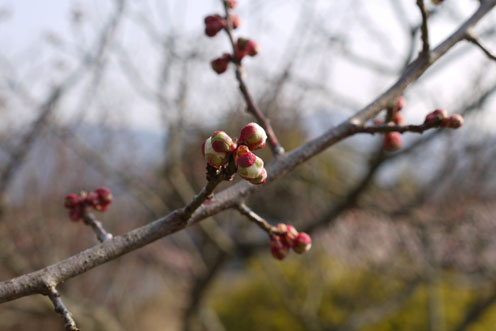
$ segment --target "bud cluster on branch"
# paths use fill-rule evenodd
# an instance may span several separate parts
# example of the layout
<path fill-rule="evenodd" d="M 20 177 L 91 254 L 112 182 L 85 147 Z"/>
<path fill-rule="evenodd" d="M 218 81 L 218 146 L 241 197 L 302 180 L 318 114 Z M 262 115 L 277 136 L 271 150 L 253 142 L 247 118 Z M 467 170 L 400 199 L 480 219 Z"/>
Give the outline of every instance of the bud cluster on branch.
<path fill-rule="evenodd" d="M 234 49 L 233 54 L 225 53 L 221 56 L 211 61 L 212 69 L 218 74 L 224 73 L 227 69 L 230 62 L 239 64 L 245 56 L 255 56 L 259 53 L 258 45 L 255 41 L 241 37 L 234 41 L 233 39 Z M 241 23 L 239 16 L 229 13 L 230 9 L 234 9 L 237 5 L 236 0 L 225 0 L 226 4 L 229 11 L 227 17 L 222 17 L 221 15 L 217 14 L 207 16 L 204 20 L 205 24 L 205 33 L 208 37 L 212 37 L 216 36 L 218 32 L 225 29 L 229 35 L 233 29 L 237 29 Z"/>
<path fill-rule="evenodd" d="M 64 205 L 69 211 L 69 216 L 71 220 L 76 221 L 80 221 L 83 219 L 84 215 L 88 213 L 90 208 L 92 208 L 97 211 L 102 212 L 106 211 L 109 207 L 112 201 L 112 194 L 110 190 L 103 187 L 99 187 L 93 192 L 88 193 L 83 191 L 78 195 L 76 194 L 70 194 L 66 196 Z"/>
<path fill-rule="evenodd" d="M 216 168 L 221 168 L 228 165 L 232 160 L 236 168 L 236 172 L 244 179 L 254 184 L 264 184 L 268 175 L 262 159 L 255 155 L 252 151 L 262 149 L 266 144 L 267 135 L 262 127 L 255 123 L 250 123 L 242 129 L 239 139 L 232 139 L 229 135 L 222 131 L 215 131 L 213 135 L 204 141 L 202 148 L 203 155 L 209 166 Z"/>
<path fill-rule="evenodd" d="M 281 260 L 285 258 L 289 252 L 290 248 L 298 254 L 302 254 L 307 252 L 310 250 L 312 243 L 311 237 L 306 233 L 297 231 L 294 226 L 280 223 L 276 227 L 279 233 L 280 234 L 271 234 L 269 243 L 272 256 L 277 259 Z"/>

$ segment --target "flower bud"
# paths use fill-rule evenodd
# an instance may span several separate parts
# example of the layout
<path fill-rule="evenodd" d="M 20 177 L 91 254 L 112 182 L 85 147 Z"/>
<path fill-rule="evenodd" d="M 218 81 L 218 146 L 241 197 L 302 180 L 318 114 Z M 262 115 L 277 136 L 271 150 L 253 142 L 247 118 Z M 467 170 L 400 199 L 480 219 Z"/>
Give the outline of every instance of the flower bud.
<path fill-rule="evenodd" d="M 403 109 L 406 103 L 405 97 L 401 96 L 397 98 L 396 101 L 394 109 L 395 112 L 400 111 Z"/>
<path fill-rule="evenodd" d="M 263 160 L 248 150 L 247 146 L 240 146 L 236 152 L 235 157 L 235 163 L 237 167 L 237 172 L 242 178 L 251 182 L 254 184 L 261 184 L 265 182 L 267 177 L 266 171 L 264 168 L 264 164 Z"/>
<path fill-rule="evenodd" d="M 293 241 L 293 245 L 292 247 L 295 252 L 299 254 L 302 254 L 308 252 L 311 248 L 312 242 L 311 237 L 306 233 L 302 232 L 297 234 Z"/>
<path fill-rule="evenodd" d="M 432 124 L 437 123 L 443 121 L 443 119 L 447 118 L 447 113 L 446 109 L 438 108 L 440 109 L 437 109 L 427 115 L 424 122 L 426 124 Z"/>
<path fill-rule="evenodd" d="M 233 29 L 237 29 L 241 24 L 241 20 L 238 15 L 231 15 L 230 18 L 231 16 L 232 27 Z"/>
<path fill-rule="evenodd" d="M 259 50 L 258 48 L 258 44 L 254 41 L 249 39 L 243 38 L 239 38 L 237 42 L 237 46 L 240 50 L 241 51 L 250 56 L 254 56 L 258 54 Z"/>
<path fill-rule="evenodd" d="M 104 211 L 108 210 L 109 206 L 112 202 L 113 198 L 111 191 L 107 188 L 101 187 L 97 189 L 96 189 L 95 193 L 97 198 L 97 204 L 93 206 L 96 210 L 100 211 Z"/>
<path fill-rule="evenodd" d="M 255 150 L 263 148 L 266 144 L 267 136 L 265 130 L 261 126 L 256 123 L 250 123 L 244 127 L 241 131 L 241 133 L 238 141 L 241 145 L 241 143 L 246 144 L 250 150 Z"/>
<path fill-rule="evenodd" d="M 213 135 L 211 137 L 211 141 L 213 149 L 217 152 L 232 152 L 237 148 L 236 144 L 229 135 L 222 131 L 215 131 Z"/>
<path fill-rule="evenodd" d="M 69 209 L 76 207 L 76 206 L 81 204 L 83 200 L 77 195 L 75 194 L 70 194 L 68 195 L 67 195 L 64 202 L 64 206 Z"/>
<path fill-rule="evenodd" d="M 227 25 L 227 23 L 225 19 L 220 16 L 220 15 L 216 14 L 216 15 L 207 16 L 204 21 L 205 21 L 205 34 L 210 37 L 214 36 Z"/>
<path fill-rule="evenodd" d="M 281 260 L 285 258 L 289 251 L 289 248 L 282 243 L 280 237 L 278 236 L 272 236 L 271 235 L 269 244 L 271 249 L 271 253 L 273 257 L 279 260 Z"/>
<path fill-rule="evenodd" d="M 228 162 L 228 153 L 224 152 L 219 152 L 215 151 L 212 145 L 212 137 L 210 137 L 203 143 L 202 148 L 202 152 L 205 159 L 208 163 L 209 165 L 213 167 L 220 168 L 220 167 Z"/>
<path fill-rule="evenodd" d="M 69 210 L 69 216 L 72 221 L 78 221 L 82 220 L 84 214 L 85 208 L 82 204 L 78 205 L 77 205 Z"/>
<path fill-rule="evenodd" d="M 398 112 L 396 112 L 393 117 L 393 121 L 396 125 L 401 126 L 403 126 L 405 122 L 402 114 Z"/>
<path fill-rule="evenodd" d="M 227 69 L 230 61 L 231 61 L 231 57 L 229 53 L 224 53 L 222 57 L 217 58 L 212 61 L 211 62 L 212 69 L 218 74 L 220 74 L 224 73 Z"/>
<path fill-rule="evenodd" d="M 384 134 L 384 139 L 383 144 L 384 150 L 391 152 L 393 152 L 399 150 L 402 146 L 402 137 L 400 133 L 396 132 L 391 132 Z"/>
<path fill-rule="evenodd" d="M 447 127 L 449 128 L 456 129 L 460 127 L 464 124 L 464 120 L 462 116 L 458 114 L 453 114 L 455 115 L 451 115 L 447 120 Z"/>
<path fill-rule="evenodd" d="M 280 223 L 277 226 L 278 230 L 282 232 L 282 235 L 280 235 L 281 242 L 286 246 L 288 247 L 292 247 L 294 239 L 295 239 L 298 234 L 298 233 L 294 226 Z"/>
<path fill-rule="evenodd" d="M 228 8 L 233 9 L 237 7 L 237 0 L 227 0 L 225 1 L 228 7 Z"/>

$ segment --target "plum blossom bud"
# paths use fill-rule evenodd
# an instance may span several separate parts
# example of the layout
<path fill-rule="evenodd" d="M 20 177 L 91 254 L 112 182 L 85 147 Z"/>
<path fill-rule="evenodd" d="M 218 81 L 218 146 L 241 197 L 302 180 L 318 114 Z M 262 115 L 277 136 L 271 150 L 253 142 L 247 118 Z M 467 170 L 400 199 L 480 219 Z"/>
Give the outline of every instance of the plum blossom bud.
<path fill-rule="evenodd" d="M 271 236 L 270 239 L 269 246 L 270 244 L 271 253 L 273 257 L 279 260 L 283 260 L 287 255 L 289 251 L 289 248 L 283 244 L 279 236 Z"/>
<path fill-rule="evenodd" d="M 243 38 L 239 38 L 237 42 L 237 46 L 239 50 L 245 53 L 250 56 L 254 56 L 258 54 L 259 50 L 258 45 L 255 41 L 249 39 Z"/>
<path fill-rule="evenodd" d="M 81 221 L 85 212 L 85 208 L 82 204 L 74 207 L 69 210 L 69 216 L 72 221 Z"/>
<path fill-rule="evenodd" d="M 213 135 L 211 137 L 212 148 L 217 152 L 232 152 L 237 148 L 236 144 L 229 135 L 222 131 L 215 131 Z"/>
<path fill-rule="evenodd" d="M 405 97 L 401 96 L 397 98 L 396 101 L 394 109 L 395 112 L 400 111 L 403 109 L 406 103 Z"/>
<path fill-rule="evenodd" d="M 241 133 L 238 141 L 241 145 L 241 143 L 246 144 L 250 150 L 255 150 L 263 148 L 266 144 L 267 136 L 265 130 L 261 126 L 256 123 L 250 123 L 244 127 L 241 131 Z"/>
<path fill-rule="evenodd" d="M 212 15 L 208 16 L 204 19 L 205 25 L 205 34 L 210 37 L 214 36 L 227 25 L 227 23 L 225 19 L 220 16 L 221 15 L 215 14 L 217 15 Z"/>
<path fill-rule="evenodd" d="M 74 194 L 71 194 L 67 195 L 64 202 L 64 206 L 69 209 L 73 208 L 82 203 L 82 200 L 78 195 Z"/>
<path fill-rule="evenodd" d="M 432 124 L 443 121 L 448 115 L 446 109 L 439 108 L 435 110 L 427 115 L 424 122 L 426 124 Z"/>
<path fill-rule="evenodd" d="M 219 152 L 215 151 L 212 145 L 212 137 L 210 137 L 203 143 L 202 148 L 202 152 L 205 159 L 208 163 L 209 165 L 213 167 L 220 168 L 220 167 L 228 162 L 228 153 L 224 152 Z"/>
<path fill-rule="evenodd" d="M 235 158 L 235 164 L 237 167 L 237 173 L 244 179 L 249 181 L 254 184 L 262 184 L 266 181 L 267 175 L 266 171 L 264 168 L 264 164 L 263 160 L 254 154 L 245 146 L 239 146 L 235 153 L 234 160 Z"/>
<path fill-rule="evenodd" d="M 277 224 L 277 229 L 282 232 L 282 235 L 280 235 L 281 242 L 288 247 L 292 247 L 294 239 L 295 239 L 298 234 L 297 230 L 292 225 L 288 225 L 281 223 Z"/>
<path fill-rule="evenodd" d="M 397 112 L 396 112 L 393 117 L 393 121 L 395 124 L 399 126 L 403 126 L 405 122 L 402 114 Z"/>
<path fill-rule="evenodd" d="M 100 211 L 104 211 L 108 210 L 109 206 L 112 202 L 113 198 L 111 191 L 108 188 L 102 187 L 95 189 L 96 199 L 97 197 L 97 204 L 93 207 L 97 210 Z"/>
<path fill-rule="evenodd" d="M 464 124 L 464 120 L 462 116 L 458 114 L 453 114 L 455 115 L 451 115 L 447 120 L 447 127 L 449 128 L 456 129 L 460 127 Z"/>
<path fill-rule="evenodd" d="M 231 57 L 229 53 L 224 53 L 222 56 L 211 61 L 211 66 L 214 71 L 218 74 L 220 74 L 224 73 L 227 69 L 230 61 L 231 61 Z"/>
<path fill-rule="evenodd" d="M 237 7 L 237 0 L 227 0 L 225 1 L 228 7 L 228 8 L 233 9 Z"/>
<path fill-rule="evenodd" d="M 238 15 L 231 15 L 230 18 L 231 16 L 232 27 L 233 29 L 237 29 L 241 24 L 241 20 Z"/>
<path fill-rule="evenodd" d="M 384 134 L 384 139 L 383 144 L 384 150 L 391 152 L 393 152 L 399 150 L 402 146 L 402 137 L 400 133 L 396 132 L 391 132 Z"/>
<path fill-rule="evenodd" d="M 302 232 L 297 234 L 293 241 L 293 245 L 292 247 L 295 252 L 299 254 L 302 254 L 307 252 L 311 249 L 312 243 L 311 237 L 306 233 Z"/>

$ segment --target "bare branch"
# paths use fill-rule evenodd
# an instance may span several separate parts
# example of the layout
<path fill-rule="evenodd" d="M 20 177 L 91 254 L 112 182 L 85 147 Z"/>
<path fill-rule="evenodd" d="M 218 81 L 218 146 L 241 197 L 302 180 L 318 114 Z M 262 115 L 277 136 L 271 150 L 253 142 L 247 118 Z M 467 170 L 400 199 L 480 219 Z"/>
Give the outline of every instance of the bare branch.
<path fill-rule="evenodd" d="M 275 227 L 271 225 L 264 219 L 243 203 L 236 205 L 237 210 L 242 214 L 246 216 L 250 221 L 254 223 L 270 235 L 275 234 L 280 234 L 280 231 Z"/>
<path fill-rule="evenodd" d="M 421 56 L 428 58 L 429 56 L 430 47 L 429 42 L 428 21 L 428 13 L 424 5 L 424 1 L 422 0 L 417 0 L 417 5 L 421 13 L 422 18 L 421 33 L 421 37 L 423 45 L 422 49 Z"/>
<path fill-rule="evenodd" d="M 434 122 L 426 123 L 419 125 L 393 125 L 371 126 L 354 126 L 351 130 L 355 133 L 365 133 L 372 134 L 393 132 L 397 132 L 401 133 L 408 132 L 412 132 L 422 134 L 423 132 L 432 128 L 439 128 L 442 122 L 438 121 L 439 122 Z"/>
<path fill-rule="evenodd" d="M 80 331 L 75 322 L 70 311 L 66 307 L 60 297 L 60 295 L 55 287 L 48 287 L 48 292 L 47 296 L 49 297 L 53 304 L 56 312 L 61 315 L 65 322 L 64 326 L 66 330 L 71 331 Z"/>
<path fill-rule="evenodd" d="M 112 239 L 113 235 L 112 234 L 107 232 L 103 227 L 102 223 L 95 218 L 91 213 L 87 213 L 83 215 L 83 219 L 85 224 L 91 226 L 97 237 L 97 238 L 100 242 L 104 242 L 110 239 Z"/>
<path fill-rule="evenodd" d="M 488 58 L 494 61 L 496 61 L 496 53 L 489 48 L 480 38 L 471 31 L 469 30 L 466 35 L 465 39 L 478 47 L 485 53 Z"/>

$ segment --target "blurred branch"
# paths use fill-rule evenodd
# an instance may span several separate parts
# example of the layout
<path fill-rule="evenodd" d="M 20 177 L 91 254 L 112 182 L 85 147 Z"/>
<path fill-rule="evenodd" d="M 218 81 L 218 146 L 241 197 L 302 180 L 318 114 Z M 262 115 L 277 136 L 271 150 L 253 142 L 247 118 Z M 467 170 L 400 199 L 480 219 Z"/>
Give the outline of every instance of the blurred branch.
<path fill-rule="evenodd" d="M 469 308 L 460 323 L 456 325 L 453 329 L 453 331 L 462 331 L 466 330 L 475 322 L 479 320 L 480 316 L 487 312 L 494 304 L 496 301 L 496 290 L 494 287 L 491 292 L 483 298 L 479 298 L 475 300 L 473 305 Z"/>
<path fill-rule="evenodd" d="M 422 18 L 421 33 L 422 45 L 423 43 L 422 49 L 421 56 L 428 58 L 429 56 L 430 47 L 429 42 L 428 21 L 428 13 L 424 5 L 424 1 L 422 0 L 417 0 L 417 5 L 420 11 Z"/>
<path fill-rule="evenodd" d="M 71 331 L 80 331 L 75 322 L 70 311 L 66 307 L 61 299 L 59 294 L 55 287 L 50 286 L 48 289 L 48 296 L 52 302 L 54 306 L 56 312 L 61 315 L 64 320 L 65 324 L 64 326 L 66 330 Z"/>
<path fill-rule="evenodd" d="M 97 238 L 100 242 L 104 242 L 112 238 L 113 236 L 112 234 L 107 232 L 103 227 L 102 223 L 95 218 L 91 213 L 85 213 L 83 216 L 84 223 L 87 225 L 91 226 L 97 237 Z"/>
<path fill-rule="evenodd" d="M 355 133 L 363 133 L 374 134 L 378 133 L 399 132 L 399 133 L 410 132 L 418 133 L 422 134 L 423 132 L 432 128 L 439 128 L 441 124 L 441 121 L 436 122 L 425 123 L 420 125 L 393 125 L 371 126 L 354 126 L 352 130 Z"/>
<path fill-rule="evenodd" d="M 227 179 L 227 174 L 217 173 L 210 176 L 208 182 L 195 198 L 182 209 L 178 209 L 160 219 L 122 235 L 113 238 L 60 262 L 31 273 L 9 280 L 0 282 L 0 302 L 4 302 L 32 294 L 45 292 L 49 285 L 53 287 L 68 279 L 85 272 L 118 257 L 180 230 L 205 218 L 226 209 L 234 207 L 238 201 L 255 192 L 262 189 L 264 185 L 252 185 L 247 182 L 240 182 L 221 192 L 208 202 L 203 203 L 212 196 L 213 191 L 222 180 Z M 403 91 L 406 87 L 418 78 L 436 61 L 465 36 L 467 30 L 473 26 L 496 5 L 496 0 L 489 0 L 481 4 L 476 12 L 450 36 L 433 50 L 429 59 L 419 58 L 406 68 L 405 72 L 390 88 L 371 103 L 353 116 L 336 127 L 330 129 L 322 135 L 310 141 L 293 151 L 279 156 L 266 168 L 269 175 L 268 182 L 273 181 L 332 145 L 353 134 L 354 128 L 375 116 L 395 100 Z"/>
<path fill-rule="evenodd" d="M 488 45 L 487 45 L 476 35 L 470 30 L 468 30 L 465 39 L 475 45 L 483 51 L 490 60 L 496 61 L 496 53 L 493 51 L 489 49 Z"/>

